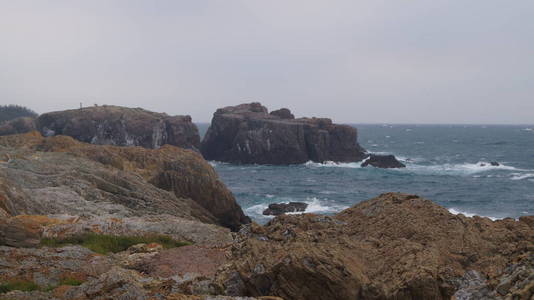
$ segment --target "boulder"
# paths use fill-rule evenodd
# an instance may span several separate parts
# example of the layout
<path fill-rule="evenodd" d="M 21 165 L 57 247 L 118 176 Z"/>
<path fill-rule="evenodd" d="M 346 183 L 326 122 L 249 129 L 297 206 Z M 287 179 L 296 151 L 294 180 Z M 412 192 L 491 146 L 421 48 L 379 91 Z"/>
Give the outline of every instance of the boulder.
<path fill-rule="evenodd" d="M 170 116 L 164 113 L 157 113 L 138 108 L 131 108 L 105 105 L 100 106 L 46 113 L 39 116 L 36 122 L 38 130 L 45 136 L 64 135 L 70 136 L 83 142 L 102 145 L 133 146 L 139 146 L 156 149 L 166 144 L 172 145 L 188 149 L 198 149 L 200 145 L 200 139 L 197 127 L 192 121 L 190 116 Z"/>
<path fill-rule="evenodd" d="M 492 281 L 503 283 L 510 279 L 510 284 L 501 285 L 500 291 L 502 295 L 516 292 L 531 298 L 534 278 L 524 271 L 530 264 L 522 263 L 511 269 L 521 257 L 531 255 L 534 245 L 534 228 L 527 218 L 520 220 L 509 219 L 494 221 L 487 218 L 453 215 L 446 209 L 430 201 L 414 195 L 388 193 L 356 205 L 334 216 L 322 216 L 311 214 L 278 216 L 262 227 L 254 224 L 242 230 L 232 251 L 231 266 L 220 274 L 220 281 L 225 283 L 226 289 L 236 294 L 252 296 L 273 295 L 288 299 L 451 299 L 460 288 L 465 299 L 478 299 L 474 295 L 485 295 L 480 289 L 470 288 L 485 284 L 491 289 L 498 285 Z"/>
<path fill-rule="evenodd" d="M 210 126 L 202 142 L 201 151 L 206 159 L 226 162 L 248 164 L 273 164 L 277 165 L 300 164 L 309 161 L 322 162 L 326 161 L 347 162 L 359 161 L 366 157 L 366 153 L 357 143 L 357 130 L 351 126 L 334 124 L 330 119 L 322 118 L 302 118 L 294 119 L 290 111 L 286 109 L 277 110 L 269 114 L 267 109 L 259 103 L 248 103 L 219 109 L 215 112 Z"/>
<path fill-rule="evenodd" d="M 306 209 L 308 205 L 307 203 L 297 202 L 290 202 L 288 203 L 274 203 L 269 205 L 268 208 L 263 211 L 263 215 L 279 215 L 291 212 L 304 212 Z"/>
<path fill-rule="evenodd" d="M 197 152 L 167 145 L 157 149 L 147 149 L 139 147 L 125 147 L 94 145 L 83 143 L 66 136 L 57 136 L 45 138 L 36 132 L 26 134 L 0 137 L 0 157 L 9 157 L 0 169 L 0 206 L 4 206 L 10 215 L 29 214 L 61 214 L 118 217 L 128 217 L 161 214 L 166 214 L 211 223 L 216 223 L 237 230 L 244 223 L 249 222 L 249 218 L 245 216 L 232 194 L 219 179 L 212 167 Z"/>
<path fill-rule="evenodd" d="M 379 168 L 405 168 L 406 166 L 402 163 L 396 159 L 397 158 L 393 155 L 379 155 L 371 154 L 368 159 L 364 161 L 361 165 L 363 167 L 371 166 Z"/>

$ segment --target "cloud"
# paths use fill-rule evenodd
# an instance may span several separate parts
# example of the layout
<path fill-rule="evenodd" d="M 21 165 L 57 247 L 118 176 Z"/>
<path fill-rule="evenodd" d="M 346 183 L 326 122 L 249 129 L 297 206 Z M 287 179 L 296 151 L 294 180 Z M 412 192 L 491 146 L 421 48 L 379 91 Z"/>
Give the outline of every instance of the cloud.
<path fill-rule="evenodd" d="M 534 2 L 521 0 L 505 3 L 493 0 L 459 1 L 257 1 L 248 0 L 166 1 L 54 1 L 0 0 L 0 94 L 1 102 L 24 104 L 40 112 L 77 107 L 79 102 L 139 106 L 172 114 L 191 114 L 196 121 L 208 121 L 217 107 L 255 100 L 261 101 L 271 108 L 289 107 L 298 115 L 328 116 L 340 122 L 507 123 L 532 123 L 532 114 L 524 109 L 532 107 L 534 88 L 534 60 L 532 56 L 534 21 L 530 16 Z"/>

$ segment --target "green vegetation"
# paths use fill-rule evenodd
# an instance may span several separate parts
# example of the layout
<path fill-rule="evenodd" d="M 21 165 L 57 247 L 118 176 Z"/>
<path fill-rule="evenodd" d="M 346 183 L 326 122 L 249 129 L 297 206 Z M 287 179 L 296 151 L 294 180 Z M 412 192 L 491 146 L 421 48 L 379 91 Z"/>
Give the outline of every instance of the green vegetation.
<path fill-rule="evenodd" d="M 71 278 L 65 278 L 60 281 L 58 285 L 50 286 L 46 288 L 42 288 L 38 286 L 38 285 L 31 281 L 18 279 L 19 280 L 13 280 L 6 283 L 0 283 L 0 294 L 7 293 L 15 290 L 27 292 L 34 291 L 38 291 L 36 290 L 48 292 L 53 290 L 59 286 L 66 285 L 73 286 L 77 286 L 82 285 L 83 281 L 77 279 Z"/>
<path fill-rule="evenodd" d="M 0 105 L 0 123 L 11 120 L 21 117 L 36 117 L 37 113 L 30 109 L 22 106 L 16 105 Z"/>
<path fill-rule="evenodd" d="M 86 234 L 70 237 L 64 239 L 44 238 L 40 241 L 42 246 L 55 247 L 59 247 L 67 245 L 80 245 L 100 254 L 106 254 L 110 252 L 115 253 L 123 251 L 134 245 L 142 243 L 156 243 L 160 244 L 165 248 L 173 248 L 188 245 L 191 243 L 178 241 L 166 236 L 161 235 L 141 236 L 116 236 L 92 233 L 88 233 Z"/>
<path fill-rule="evenodd" d="M 82 281 L 77 279 L 71 278 L 65 278 L 60 281 L 59 286 L 63 285 L 74 286 L 78 286 L 82 284 L 84 282 Z"/>
<path fill-rule="evenodd" d="M 40 289 L 38 285 L 31 281 L 23 280 L 15 280 L 5 283 L 0 283 L 0 294 L 5 293 L 16 290 L 24 291 L 26 292 L 38 290 Z"/>

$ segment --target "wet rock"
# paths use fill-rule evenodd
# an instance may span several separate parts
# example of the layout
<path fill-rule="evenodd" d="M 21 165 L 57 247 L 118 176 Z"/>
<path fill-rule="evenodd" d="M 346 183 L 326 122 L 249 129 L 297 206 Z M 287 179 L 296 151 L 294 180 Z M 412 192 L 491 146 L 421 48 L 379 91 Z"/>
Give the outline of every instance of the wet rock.
<path fill-rule="evenodd" d="M 371 166 L 379 168 L 405 168 L 406 166 L 402 163 L 396 159 L 394 155 L 379 155 L 371 154 L 368 159 L 364 161 L 361 165 L 363 167 Z"/>
<path fill-rule="evenodd" d="M 290 202 L 288 203 L 278 203 L 270 204 L 267 209 L 263 210 L 263 215 L 278 215 L 293 212 L 304 212 L 306 209 L 308 205 L 307 203 L 297 202 Z"/>
<path fill-rule="evenodd" d="M 70 136 L 83 142 L 104 145 L 131 146 L 141 146 L 147 148 L 158 148 L 166 144 L 177 146 L 188 149 L 198 149 L 200 145 L 200 139 L 196 125 L 192 123 L 191 116 L 169 116 L 163 113 L 157 113 L 138 108 L 131 108 L 105 105 L 94 107 L 46 113 L 39 116 L 36 122 L 38 130 L 45 136 L 62 135 Z"/>
<path fill-rule="evenodd" d="M 248 164 L 256 163 L 261 164 L 274 164 L 279 165 L 304 163 L 308 161 L 322 162 L 326 161 L 347 162 L 359 161 L 366 157 L 365 151 L 357 144 L 357 132 L 355 128 L 345 125 L 333 124 L 330 119 L 322 118 L 302 118 L 294 119 L 290 111 L 286 109 L 277 110 L 269 114 L 267 109 L 259 103 L 250 103 L 218 109 L 214 114 L 211 125 L 202 142 L 201 151 L 206 159 L 211 160 Z"/>

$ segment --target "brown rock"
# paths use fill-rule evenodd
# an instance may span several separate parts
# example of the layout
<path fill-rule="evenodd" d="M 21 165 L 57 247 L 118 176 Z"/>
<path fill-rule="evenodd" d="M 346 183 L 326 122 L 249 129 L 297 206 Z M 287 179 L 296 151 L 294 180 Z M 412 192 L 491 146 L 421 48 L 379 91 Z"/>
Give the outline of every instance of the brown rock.
<path fill-rule="evenodd" d="M 12 163 L 6 163 L 7 168 L 0 170 L 0 194 L 7 200 L 0 200 L 0 204 L 8 208 L 7 212 L 11 214 L 41 214 L 64 213 L 75 215 L 94 212 L 95 215 L 104 215 L 119 211 L 124 216 L 165 213 L 183 217 L 187 216 L 207 222 L 215 222 L 235 230 L 242 224 L 249 222 L 231 193 L 219 179 L 212 167 L 196 152 L 166 145 L 158 149 L 147 149 L 139 147 L 122 147 L 93 145 L 79 142 L 69 137 L 59 136 L 44 138 L 37 133 L 33 132 L 29 134 L 0 137 L 0 157 L 9 156 Z M 16 189 L 18 182 L 23 180 L 25 184 Z M 46 180 L 40 174 L 49 174 Z"/>
<path fill-rule="evenodd" d="M 233 248 L 233 266 L 223 273 L 228 285 L 236 281 L 232 274 L 238 274 L 242 284 L 239 294 L 252 296 L 274 295 L 290 299 L 450 299 L 459 287 L 459 280 L 470 270 L 474 270 L 489 278 L 498 278 L 503 269 L 517 258 L 533 250 L 534 230 L 527 223 L 510 219 L 498 221 L 478 217 L 470 218 L 460 215 L 452 215 L 444 208 L 417 196 L 391 193 L 363 202 L 332 217 L 307 214 L 299 216 L 283 215 L 274 219 L 260 231 L 242 231 L 241 243 Z"/>
<path fill-rule="evenodd" d="M 183 278 L 188 278 L 200 276 L 208 277 L 214 275 L 217 269 L 226 262 L 226 257 L 224 251 L 216 249 L 212 249 L 202 248 L 194 245 L 165 250 L 160 252 L 156 255 L 149 258 L 142 262 L 138 270 L 151 276 L 163 278 L 167 278 L 175 276 L 179 276 Z"/>

